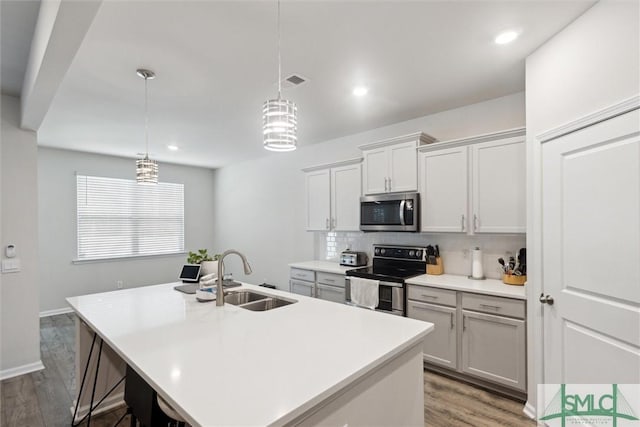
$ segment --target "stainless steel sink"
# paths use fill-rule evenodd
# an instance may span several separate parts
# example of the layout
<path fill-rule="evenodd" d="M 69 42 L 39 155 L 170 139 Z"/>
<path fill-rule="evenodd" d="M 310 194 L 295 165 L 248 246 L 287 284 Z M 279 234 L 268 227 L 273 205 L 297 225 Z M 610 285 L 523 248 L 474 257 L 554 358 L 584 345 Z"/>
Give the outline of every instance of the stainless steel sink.
<path fill-rule="evenodd" d="M 229 292 L 224 298 L 225 302 L 246 309 L 253 311 L 265 311 L 284 306 L 297 302 L 294 300 L 290 300 L 247 290 Z"/>
<path fill-rule="evenodd" d="M 244 290 L 246 291 L 242 291 L 230 292 L 224 297 L 225 302 L 234 305 L 240 305 L 259 300 L 267 298 L 267 295 Z"/>

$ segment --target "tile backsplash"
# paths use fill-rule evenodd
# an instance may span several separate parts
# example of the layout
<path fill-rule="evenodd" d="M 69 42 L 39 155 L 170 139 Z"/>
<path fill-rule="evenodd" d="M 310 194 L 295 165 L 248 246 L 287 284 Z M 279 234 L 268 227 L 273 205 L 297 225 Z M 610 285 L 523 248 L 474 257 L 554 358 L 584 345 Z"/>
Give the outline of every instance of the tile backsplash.
<path fill-rule="evenodd" d="M 371 260 L 374 244 L 414 245 L 423 247 L 430 244 L 439 246 L 445 272 L 449 274 L 471 275 L 471 250 L 477 246 L 483 251 L 483 266 L 485 277 L 501 279 L 501 271 L 497 259 L 501 257 L 506 259 L 510 256 L 516 257 L 519 249 L 526 246 L 526 238 L 525 234 L 505 235 L 461 235 L 451 234 L 374 232 L 370 233 L 358 232 L 316 232 L 314 238 L 315 242 L 315 259 L 323 260 L 338 261 L 340 252 L 346 249 L 366 252 Z"/>

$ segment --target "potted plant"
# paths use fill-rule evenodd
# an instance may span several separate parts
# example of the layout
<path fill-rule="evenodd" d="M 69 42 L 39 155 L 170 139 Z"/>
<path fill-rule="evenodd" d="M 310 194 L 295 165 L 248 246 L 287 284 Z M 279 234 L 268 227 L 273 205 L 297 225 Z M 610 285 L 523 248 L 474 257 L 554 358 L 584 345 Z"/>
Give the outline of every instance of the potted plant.
<path fill-rule="evenodd" d="M 198 249 L 197 252 L 190 251 L 188 255 L 187 263 L 192 264 L 201 264 L 201 276 L 209 274 L 216 273 L 218 265 L 219 254 L 215 254 L 212 258 L 208 253 L 208 249 Z"/>

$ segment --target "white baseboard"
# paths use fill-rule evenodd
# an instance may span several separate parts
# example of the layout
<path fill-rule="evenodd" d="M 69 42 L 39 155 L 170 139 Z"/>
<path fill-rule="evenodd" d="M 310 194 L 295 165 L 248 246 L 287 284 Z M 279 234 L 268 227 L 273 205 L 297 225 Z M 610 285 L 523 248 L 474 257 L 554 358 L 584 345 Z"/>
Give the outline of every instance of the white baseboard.
<path fill-rule="evenodd" d="M 124 396 L 124 391 L 110 396 L 105 399 L 100 406 L 93 411 L 92 416 L 107 412 L 122 406 L 125 405 Z M 78 421 L 87 414 L 89 408 L 89 404 L 82 406 L 78 408 L 78 412 L 74 421 L 74 423 Z M 73 405 L 70 409 L 71 415 L 73 415 L 75 408 L 76 400 L 74 400 Z M 98 401 L 100 397 L 95 400 Z"/>
<path fill-rule="evenodd" d="M 64 308 L 50 310 L 46 310 L 39 313 L 40 318 L 69 313 L 73 312 L 72 308 L 68 307 Z"/>
<path fill-rule="evenodd" d="M 11 368 L 0 371 L 0 380 L 3 380 L 37 371 L 45 369 L 45 368 L 41 360 L 37 360 L 39 361 L 13 368 Z"/>
<path fill-rule="evenodd" d="M 534 420 L 536 420 L 536 408 L 528 401 L 527 401 L 523 409 L 523 413 L 530 418 Z"/>

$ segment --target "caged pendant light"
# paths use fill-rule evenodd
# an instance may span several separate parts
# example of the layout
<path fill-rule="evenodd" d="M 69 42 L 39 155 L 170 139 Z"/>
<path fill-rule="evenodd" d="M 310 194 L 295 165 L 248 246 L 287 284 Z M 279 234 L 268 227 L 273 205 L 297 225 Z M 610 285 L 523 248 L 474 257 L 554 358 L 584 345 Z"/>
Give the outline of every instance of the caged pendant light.
<path fill-rule="evenodd" d="M 281 63 L 280 32 L 280 0 L 278 0 L 278 14 L 277 23 L 278 45 L 278 95 L 277 99 L 272 99 L 265 102 L 263 106 L 263 144 L 265 149 L 273 151 L 291 151 L 296 149 L 297 141 L 297 108 L 294 102 L 281 98 Z"/>
<path fill-rule="evenodd" d="M 144 78 L 145 84 L 145 141 L 146 149 L 144 158 L 136 160 L 136 175 L 137 183 L 146 185 L 158 183 L 158 165 L 157 161 L 149 159 L 149 144 L 148 115 L 148 96 L 147 81 L 155 78 L 155 73 L 152 71 L 144 69 L 138 69 L 136 72 L 139 77 Z"/>

